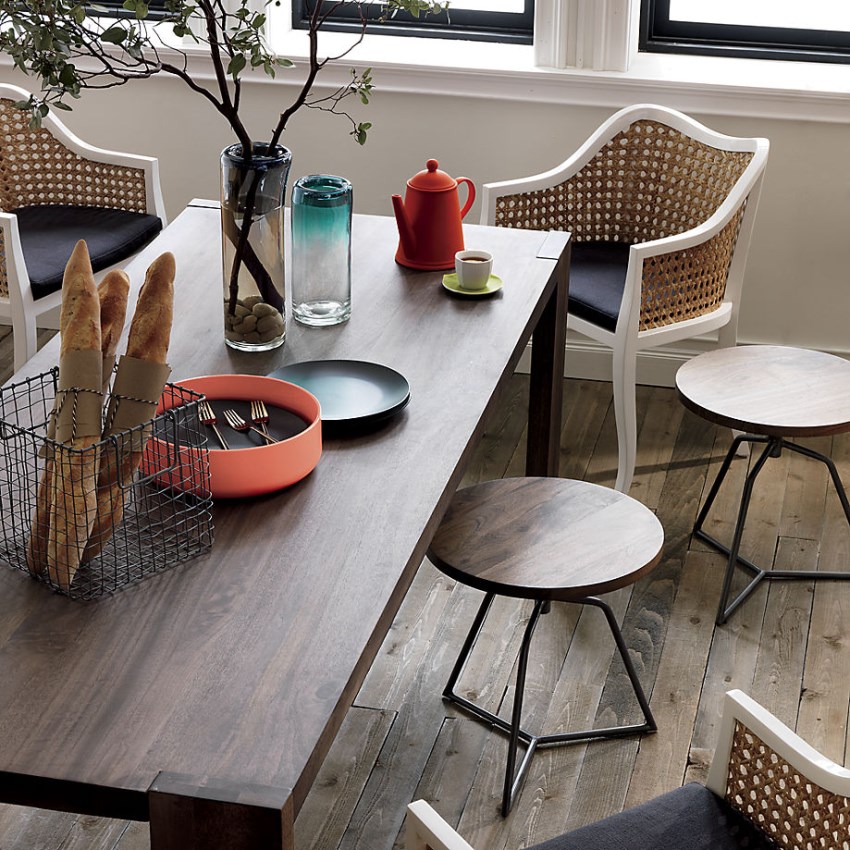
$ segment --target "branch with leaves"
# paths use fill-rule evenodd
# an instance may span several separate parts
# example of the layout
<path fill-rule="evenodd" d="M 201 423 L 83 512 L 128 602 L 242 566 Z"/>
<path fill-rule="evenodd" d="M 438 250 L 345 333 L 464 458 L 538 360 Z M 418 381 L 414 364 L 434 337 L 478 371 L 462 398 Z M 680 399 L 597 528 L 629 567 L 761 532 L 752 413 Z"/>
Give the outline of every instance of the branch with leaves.
<path fill-rule="evenodd" d="M 35 127 L 50 109 L 71 110 L 70 100 L 80 97 L 83 90 L 112 87 L 164 73 L 176 76 L 206 100 L 225 118 L 249 157 L 254 138 L 242 122 L 239 112 L 243 74 L 250 69 L 275 78 L 279 70 L 293 68 L 295 63 L 272 52 L 266 40 L 267 6 L 280 0 L 267 0 L 261 12 L 251 8 L 252 0 L 239 0 L 234 4 L 218 0 L 165 0 L 163 16 L 154 22 L 145 0 L 124 0 L 125 17 L 109 17 L 94 5 L 76 0 L 18 0 L 0 5 L 0 51 L 8 54 L 21 71 L 40 80 L 42 90 L 26 104 Z M 318 35 L 330 16 L 342 3 L 338 0 L 315 0 L 310 11 L 307 34 L 309 43 L 306 77 L 291 104 L 282 110 L 267 140 L 276 145 L 292 117 L 301 107 L 316 108 L 344 116 L 352 122 L 354 139 L 362 144 L 370 125 L 356 123 L 341 105 L 352 96 L 367 105 L 372 89 L 371 70 L 352 72 L 351 82 L 325 97 L 310 99 L 311 90 L 323 68 L 346 57 L 362 40 L 367 28 L 366 0 L 354 0 L 360 14 L 361 25 L 347 50 L 335 56 L 320 57 Z M 387 19 L 403 11 L 415 16 L 446 11 L 448 4 L 439 0 L 385 0 L 381 15 Z M 213 92 L 194 80 L 189 69 L 190 54 L 200 50 L 210 57 L 216 75 Z M 173 43 L 164 43 L 165 34 L 173 35 Z"/>
<path fill-rule="evenodd" d="M 146 0 L 123 0 L 124 16 L 110 18 L 104 9 L 80 0 L 14 0 L 0 4 L 0 51 L 9 55 L 20 70 L 40 81 L 41 92 L 15 105 L 30 112 L 30 125 L 37 128 L 50 109 L 71 110 L 71 103 L 86 89 L 110 88 L 163 73 L 175 76 L 203 98 L 227 121 L 240 145 L 242 161 L 250 162 L 255 156 L 275 153 L 292 116 L 304 107 L 344 117 L 350 123 L 350 135 L 362 146 L 372 123 L 356 121 L 348 111 L 349 102 L 368 104 L 373 91 L 372 70 L 351 71 L 351 81 L 321 96 L 312 91 L 319 74 L 328 65 L 343 59 L 362 41 L 368 27 L 367 0 L 352 0 L 359 11 L 360 25 L 347 49 L 334 56 L 320 56 L 319 33 L 343 0 L 311 0 L 307 33 L 309 47 L 305 77 L 289 105 L 282 109 L 270 133 L 259 145 L 240 117 L 243 76 L 249 69 L 274 79 L 280 69 L 294 68 L 295 62 L 272 53 L 266 38 L 268 6 L 281 0 L 267 0 L 258 12 L 254 0 L 165 0 L 163 16 L 153 22 Z M 284 301 L 248 239 L 254 223 L 260 175 L 255 172 L 245 190 L 240 223 L 225 221 L 224 236 L 235 245 L 226 310 L 235 315 L 240 270 L 247 269 L 264 301 L 281 310 Z M 383 0 L 381 15 L 384 20 L 404 11 L 414 16 L 447 11 L 448 3 L 440 0 Z M 206 53 L 213 64 L 215 85 L 210 89 L 194 79 L 189 68 L 192 53 Z"/>

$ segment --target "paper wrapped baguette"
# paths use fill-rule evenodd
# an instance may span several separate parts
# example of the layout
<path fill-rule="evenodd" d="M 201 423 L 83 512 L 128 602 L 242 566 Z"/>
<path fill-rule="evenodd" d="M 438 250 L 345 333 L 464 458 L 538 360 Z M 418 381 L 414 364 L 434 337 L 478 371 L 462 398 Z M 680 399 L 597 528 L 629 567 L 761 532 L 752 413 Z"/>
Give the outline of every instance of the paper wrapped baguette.
<path fill-rule="evenodd" d="M 87 561 L 98 555 L 121 521 L 124 511 L 124 493 L 141 461 L 150 431 L 148 427 L 128 435 L 126 431 L 151 420 L 170 371 L 166 363 L 173 317 L 173 285 L 175 274 L 175 262 L 172 253 L 164 253 L 151 264 L 139 296 L 130 328 L 126 355 L 120 359 L 107 414 L 104 437 L 115 436 L 103 449 L 97 494 L 97 516 L 82 560 Z"/>
<path fill-rule="evenodd" d="M 130 283 L 128 275 L 123 270 L 111 270 L 103 279 L 98 287 L 102 343 L 102 388 L 105 393 L 112 375 L 118 346 L 124 327 L 126 316 Z"/>
<path fill-rule="evenodd" d="M 118 344 L 125 322 L 130 279 L 123 271 L 113 270 L 108 273 L 97 288 L 100 313 L 102 363 L 102 389 L 104 393 L 111 376 Z M 36 574 L 42 574 L 47 566 L 47 553 L 50 524 L 54 456 L 50 448 L 46 446 L 48 454 L 37 494 L 37 503 L 27 550 L 27 561 L 30 571 Z M 52 416 L 48 421 L 47 436 L 51 439 L 55 438 L 55 420 Z M 58 395 L 57 402 L 62 399 Z"/>
<path fill-rule="evenodd" d="M 63 444 L 55 448 L 52 473 L 50 519 L 47 552 L 48 576 L 64 590 L 69 588 L 77 570 L 96 515 L 96 484 L 98 472 L 98 452 L 85 450 L 100 440 L 102 399 L 102 343 L 99 300 L 86 243 L 79 240 L 65 269 L 60 320 L 60 344 L 59 401 L 56 410 L 56 442 Z"/>

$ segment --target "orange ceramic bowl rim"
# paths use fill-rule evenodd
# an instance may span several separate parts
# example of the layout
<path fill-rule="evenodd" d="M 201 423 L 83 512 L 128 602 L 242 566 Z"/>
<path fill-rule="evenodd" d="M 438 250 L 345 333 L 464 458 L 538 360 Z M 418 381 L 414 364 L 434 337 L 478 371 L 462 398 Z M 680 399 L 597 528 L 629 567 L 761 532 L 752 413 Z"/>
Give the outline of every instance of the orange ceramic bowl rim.
<path fill-rule="evenodd" d="M 322 449 L 320 403 L 316 397 L 300 386 L 272 377 L 240 374 L 202 376 L 178 380 L 175 384 L 202 394 L 209 399 L 228 399 L 246 401 L 261 399 L 267 403 L 285 408 L 305 419 L 307 427 L 297 434 L 269 445 L 229 450 L 209 447 L 211 491 L 214 498 L 241 498 L 266 494 L 292 485 L 310 473 L 318 462 Z M 161 403 L 160 413 L 170 405 Z"/>

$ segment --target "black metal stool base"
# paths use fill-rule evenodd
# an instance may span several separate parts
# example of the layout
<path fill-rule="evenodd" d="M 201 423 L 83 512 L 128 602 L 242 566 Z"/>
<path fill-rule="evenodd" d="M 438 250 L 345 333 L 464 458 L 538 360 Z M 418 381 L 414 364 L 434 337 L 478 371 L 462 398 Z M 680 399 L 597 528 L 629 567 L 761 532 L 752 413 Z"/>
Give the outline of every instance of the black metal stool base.
<path fill-rule="evenodd" d="M 521 716 L 529 650 L 532 636 L 541 614 L 548 612 L 550 605 L 549 601 L 537 600 L 525 630 L 519 654 L 515 695 L 510 722 L 455 693 L 454 689 L 480 632 L 495 595 L 491 593 L 485 596 L 462 648 L 443 693 L 444 699 L 457 705 L 477 719 L 483 720 L 509 735 L 509 743 L 502 804 L 502 815 L 507 816 L 522 784 L 536 750 L 541 747 L 554 746 L 582 740 L 617 737 L 656 731 L 657 727 L 614 614 L 606 602 L 594 597 L 586 597 L 575 601 L 579 604 L 587 604 L 601 609 L 605 615 L 644 717 L 644 723 L 556 734 L 534 735 L 521 727 Z M 527 745 L 518 769 L 516 764 L 519 741 Z"/>
<path fill-rule="evenodd" d="M 757 589 L 762 580 L 784 579 L 789 580 L 818 580 L 822 579 L 843 580 L 850 579 L 850 571 L 829 571 L 764 569 L 738 553 L 755 480 L 769 457 L 779 457 L 785 448 L 824 463 L 828 469 L 846 517 L 850 524 L 850 505 L 834 463 L 831 458 L 816 451 L 781 438 L 743 434 L 734 439 L 696 521 L 693 532 L 694 537 L 704 541 L 728 557 L 727 567 L 716 620 L 719 626 Z M 742 442 L 764 443 L 765 447 L 747 476 L 742 495 L 731 546 L 727 546 L 701 529 L 738 448 Z M 736 564 L 755 575 L 745 588 L 729 603 L 730 592 Z"/>

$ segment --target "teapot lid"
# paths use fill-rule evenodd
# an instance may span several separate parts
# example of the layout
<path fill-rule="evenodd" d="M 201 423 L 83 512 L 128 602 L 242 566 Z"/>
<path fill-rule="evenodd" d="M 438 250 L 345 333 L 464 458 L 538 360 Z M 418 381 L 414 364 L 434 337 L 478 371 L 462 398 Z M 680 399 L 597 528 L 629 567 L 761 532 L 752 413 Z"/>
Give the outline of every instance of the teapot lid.
<path fill-rule="evenodd" d="M 417 190 L 432 191 L 441 191 L 457 188 L 457 181 L 445 172 L 439 169 L 439 162 L 435 159 L 429 159 L 426 164 L 426 169 L 419 172 L 408 180 L 408 186 Z"/>

